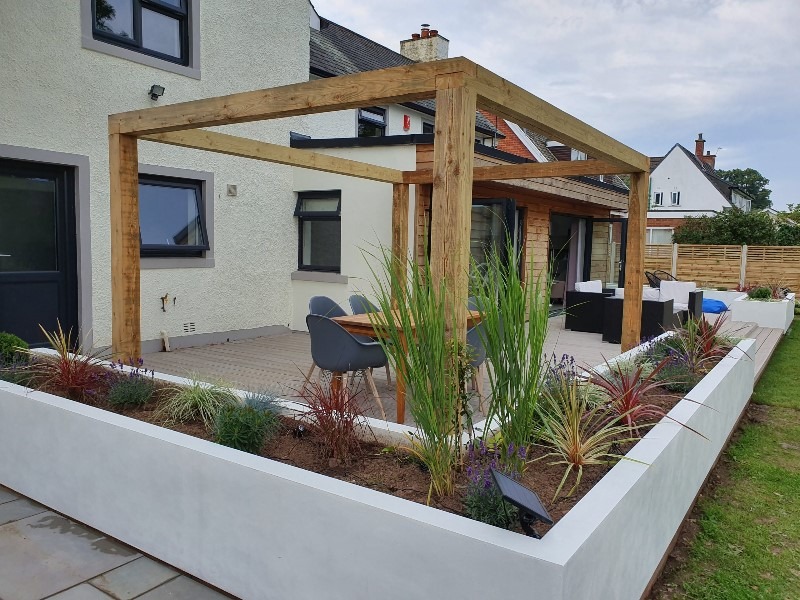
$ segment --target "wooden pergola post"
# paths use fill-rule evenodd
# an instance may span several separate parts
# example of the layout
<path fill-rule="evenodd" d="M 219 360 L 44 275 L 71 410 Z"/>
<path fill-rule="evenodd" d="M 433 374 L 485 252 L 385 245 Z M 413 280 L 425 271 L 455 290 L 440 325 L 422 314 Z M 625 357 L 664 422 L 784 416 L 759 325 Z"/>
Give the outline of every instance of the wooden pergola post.
<path fill-rule="evenodd" d="M 112 325 L 112 353 L 123 361 L 139 358 L 141 353 L 140 308 L 140 242 L 138 188 L 138 140 L 134 136 L 109 133 L 111 243 Z"/>
<path fill-rule="evenodd" d="M 476 93 L 469 87 L 464 85 L 463 80 L 455 74 L 437 77 L 433 180 L 431 215 L 431 246 L 430 257 L 432 285 L 437 286 L 444 282 L 447 303 L 457 312 L 453 317 L 454 330 L 450 335 L 463 342 L 466 338 L 466 302 L 468 294 L 469 250 L 469 236 L 471 217 L 476 109 Z"/>
<path fill-rule="evenodd" d="M 394 271 L 394 279 L 398 285 L 405 286 L 408 266 L 409 213 L 409 184 L 393 184 L 392 211 L 392 267 Z M 397 307 L 397 299 L 393 293 L 392 302 L 393 307 Z"/>
<path fill-rule="evenodd" d="M 649 171 L 630 174 L 630 183 L 625 273 L 625 291 L 623 303 L 623 313 L 621 347 L 622 351 L 626 351 L 638 345 L 641 337 L 641 322 L 644 273 L 645 243 L 648 203 Z"/>

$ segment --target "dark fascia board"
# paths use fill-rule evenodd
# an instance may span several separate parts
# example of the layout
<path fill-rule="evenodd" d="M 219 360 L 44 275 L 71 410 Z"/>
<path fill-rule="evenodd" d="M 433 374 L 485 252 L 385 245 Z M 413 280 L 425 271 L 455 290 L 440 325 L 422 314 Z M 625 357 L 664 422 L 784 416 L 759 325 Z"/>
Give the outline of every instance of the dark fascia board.
<path fill-rule="evenodd" d="M 434 134 L 409 134 L 405 135 L 383 136 L 382 137 L 346 138 L 302 139 L 290 140 L 290 147 L 294 148 L 305 149 L 343 148 L 366 147 L 376 147 L 402 145 L 432 144 L 434 140 Z"/>
<path fill-rule="evenodd" d="M 535 161 L 488 146 L 481 144 L 475 144 L 475 152 L 478 154 L 502 160 L 514 164 L 530 163 Z"/>
<path fill-rule="evenodd" d="M 570 178 L 590 185 L 611 191 L 622 193 L 627 196 L 629 194 L 629 190 L 604 181 L 602 181 L 585 176 L 578 176 Z"/>
<path fill-rule="evenodd" d="M 414 102 L 406 102 L 404 103 L 400 103 L 400 105 L 424 114 L 431 116 L 435 116 L 435 110 L 429 108 Z M 484 134 L 498 138 L 505 138 L 506 136 L 498 130 L 491 130 L 480 126 L 476 126 L 476 131 Z"/>

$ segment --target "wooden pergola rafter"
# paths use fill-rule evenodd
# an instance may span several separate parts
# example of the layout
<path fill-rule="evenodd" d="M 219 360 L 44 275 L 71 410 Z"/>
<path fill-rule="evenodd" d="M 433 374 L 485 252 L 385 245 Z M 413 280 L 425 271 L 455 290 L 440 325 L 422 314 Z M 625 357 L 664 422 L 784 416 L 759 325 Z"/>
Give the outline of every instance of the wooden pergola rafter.
<path fill-rule="evenodd" d="M 432 184 L 431 266 L 433 278 L 444 281 L 451 298 L 467 298 L 470 216 L 473 182 L 609 174 L 630 174 L 629 215 L 622 349 L 633 347 L 639 340 L 649 165 L 647 157 L 467 59 L 454 58 L 173 104 L 109 116 L 112 288 L 112 351 L 118 355 L 137 357 L 141 351 L 138 182 L 138 140 L 144 140 L 384 182 L 393 184 L 392 252 L 403 261 L 408 253 L 409 185 Z M 221 133 L 204 128 L 433 98 L 436 102 L 433 170 L 403 171 Z M 595 159 L 582 161 L 474 167 L 475 109 L 484 108 L 497 115 L 583 151 Z M 452 334 L 464 338 L 463 327 Z"/>

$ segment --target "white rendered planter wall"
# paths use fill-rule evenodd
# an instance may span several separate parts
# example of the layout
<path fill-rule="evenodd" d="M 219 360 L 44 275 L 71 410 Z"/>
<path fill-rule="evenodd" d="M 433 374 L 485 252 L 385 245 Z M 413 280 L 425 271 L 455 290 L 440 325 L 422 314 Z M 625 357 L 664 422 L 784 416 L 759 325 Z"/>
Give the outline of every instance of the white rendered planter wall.
<path fill-rule="evenodd" d="M 754 377 L 754 340 L 744 340 L 715 369 L 669 414 L 704 434 L 705 438 L 666 420 L 657 425 L 628 454 L 650 466 L 622 460 L 540 541 L 418 504 L 51 395 L 0 382 L 0 483 L 176 566 L 231 593 L 246 599 L 283 598 L 473 598 L 491 591 L 491 596 L 540 599 L 637 598 L 642 594 L 751 395 Z"/>
<path fill-rule="evenodd" d="M 751 322 L 755 323 L 760 327 L 782 329 L 784 333 L 789 329 L 794 318 L 795 294 L 790 292 L 784 300 L 778 301 L 761 301 L 748 299 L 746 295 L 732 302 L 730 308 L 733 321 Z"/>
<path fill-rule="evenodd" d="M 737 299 L 747 295 L 737 291 L 725 291 L 706 289 L 702 289 L 703 295 L 703 299 L 710 299 L 722 301 L 730 309 L 731 304 Z"/>

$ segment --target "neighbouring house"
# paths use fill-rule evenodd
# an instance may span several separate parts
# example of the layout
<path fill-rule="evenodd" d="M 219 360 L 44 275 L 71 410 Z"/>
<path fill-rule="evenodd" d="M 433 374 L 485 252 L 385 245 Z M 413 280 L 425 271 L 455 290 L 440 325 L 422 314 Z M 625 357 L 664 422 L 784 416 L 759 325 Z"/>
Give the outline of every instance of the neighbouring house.
<path fill-rule="evenodd" d="M 747 212 L 751 210 L 752 198 L 741 189 L 726 182 L 717 175 L 714 168 L 716 156 L 705 150 L 705 141 L 701 132 L 695 142 L 695 153 L 676 143 L 664 157 L 651 157 L 650 198 L 650 208 L 647 221 L 647 244 L 671 244 L 674 229 L 683 223 L 685 217 L 710 216 L 734 207 Z"/>

